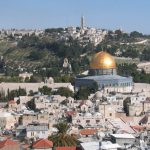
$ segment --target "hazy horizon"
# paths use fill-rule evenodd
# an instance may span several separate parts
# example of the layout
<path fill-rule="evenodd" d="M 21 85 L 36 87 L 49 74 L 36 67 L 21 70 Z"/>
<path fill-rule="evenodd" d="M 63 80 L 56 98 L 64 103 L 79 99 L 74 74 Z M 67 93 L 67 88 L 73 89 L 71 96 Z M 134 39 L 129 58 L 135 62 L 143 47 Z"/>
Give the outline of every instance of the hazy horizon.
<path fill-rule="evenodd" d="M 1 0 L 0 3 L 1 8 L 0 11 L 0 18 L 1 22 L 0 25 L 0 29 L 9 29 L 13 28 L 18 29 L 41 29 L 52 28 L 63 27 L 63 28 L 71 26 L 80 26 L 80 17 L 83 15 L 85 18 L 85 22 L 87 27 L 93 27 L 110 30 L 121 29 L 126 32 L 136 31 L 140 32 L 144 34 L 150 34 L 150 24 L 149 17 L 150 11 L 149 7 L 150 5 L 150 1 L 144 0 L 143 1 L 139 0 L 126 0 L 122 1 L 118 0 L 97 0 L 93 1 L 87 0 L 65 0 L 61 1 L 57 0 L 16 0 L 10 1 L 12 0 Z"/>

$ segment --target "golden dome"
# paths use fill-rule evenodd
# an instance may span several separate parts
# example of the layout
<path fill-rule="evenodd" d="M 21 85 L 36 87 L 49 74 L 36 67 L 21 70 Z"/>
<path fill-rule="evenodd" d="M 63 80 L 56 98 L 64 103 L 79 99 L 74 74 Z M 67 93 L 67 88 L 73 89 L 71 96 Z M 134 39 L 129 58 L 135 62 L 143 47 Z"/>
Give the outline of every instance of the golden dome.
<path fill-rule="evenodd" d="M 94 56 L 90 65 L 90 69 L 116 69 L 116 65 L 115 60 L 113 57 L 113 55 L 112 57 L 109 53 L 102 51 L 97 53 L 94 55 Z"/>

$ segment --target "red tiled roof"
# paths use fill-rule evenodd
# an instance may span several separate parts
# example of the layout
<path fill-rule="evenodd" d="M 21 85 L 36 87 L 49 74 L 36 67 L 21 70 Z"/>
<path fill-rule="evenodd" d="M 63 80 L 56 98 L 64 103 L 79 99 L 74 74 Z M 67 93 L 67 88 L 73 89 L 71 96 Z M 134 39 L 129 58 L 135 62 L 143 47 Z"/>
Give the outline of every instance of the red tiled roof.
<path fill-rule="evenodd" d="M 84 129 L 80 131 L 80 134 L 83 135 L 92 135 L 96 133 L 98 131 L 95 129 Z"/>
<path fill-rule="evenodd" d="M 79 106 L 83 106 L 81 105 L 86 104 L 82 101 Z"/>
<path fill-rule="evenodd" d="M 148 116 L 146 114 L 139 122 L 139 123 L 146 124 L 147 124 L 148 120 Z"/>
<path fill-rule="evenodd" d="M 44 148 L 42 149 L 47 148 L 52 148 L 53 146 L 53 142 L 46 139 L 41 139 L 37 140 L 36 142 L 34 142 L 32 147 L 35 148 Z"/>
<path fill-rule="evenodd" d="M 30 145 L 26 144 L 22 144 L 22 146 L 23 150 L 28 150 L 30 147 Z"/>
<path fill-rule="evenodd" d="M 138 131 L 144 130 L 146 127 L 138 125 L 134 126 L 132 126 L 130 127 Z"/>
<path fill-rule="evenodd" d="M 133 122 L 133 118 L 135 117 L 129 116 L 124 116 L 119 119 L 124 120 L 122 121 L 126 123 L 127 122 Z"/>
<path fill-rule="evenodd" d="M 74 111 L 66 111 L 66 113 L 65 111 L 66 115 L 71 115 L 71 116 L 76 114 L 76 112 Z"/>
<path fill-rule="evenodd" d="M 72 146 L 68 147 L 56 147 L 56 150 L 76 150 L 76 147 L 72 147 L 74 146 L 70 147 Z"/>
<path fill-rule="evenodd" d="M 5 146 L 9 146 L 7 145 L 13 146 L 14 145 L 18 145 L 18 143 L 17 142 L 10 139 L 7 139 L 3 141 L 0 141 L 0 148 L 3 148 Z"/>
<path fill-rule="evenodd" d="M 84 105 L 88 106 L 85 101 L 81 101 L 79 106 L 82 107 L 80 106 Z"/>
<path fill-rule="evenodd" d="M 11 100 L 7 103 L 11 104 L 15 104 L 16 102 L 13 100 Z"/>

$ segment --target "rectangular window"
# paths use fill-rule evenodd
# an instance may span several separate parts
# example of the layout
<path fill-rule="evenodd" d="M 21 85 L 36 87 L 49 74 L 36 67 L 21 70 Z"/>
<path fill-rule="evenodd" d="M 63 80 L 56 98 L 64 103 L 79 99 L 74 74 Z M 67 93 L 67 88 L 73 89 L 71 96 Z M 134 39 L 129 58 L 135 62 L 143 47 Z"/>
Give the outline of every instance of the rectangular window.
<path fill-rule="evenodd" d="M 90 123 L 90 120 L 86 120 L 86 123 Z"/>
<path fill-rule="evenodd" d="M 34 136 L 34 132 L 31 132 L 31 136 Z"/>
<path fill-rule="evenodd" d="M 96 123 L 99 123 L 100 121 L 101 120 L 96 120 Z"/>

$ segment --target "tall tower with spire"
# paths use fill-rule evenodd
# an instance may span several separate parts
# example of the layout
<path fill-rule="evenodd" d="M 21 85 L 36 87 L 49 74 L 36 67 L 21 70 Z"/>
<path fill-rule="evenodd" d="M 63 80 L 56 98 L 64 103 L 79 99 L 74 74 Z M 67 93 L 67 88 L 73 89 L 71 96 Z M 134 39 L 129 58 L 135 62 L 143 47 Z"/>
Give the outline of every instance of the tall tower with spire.
<path fill-rule="evenodd" d="M 81 29 L 84 29 L 85 19 L 84 21 L 84 16 L 82 16 L 81 19 Z"/>

